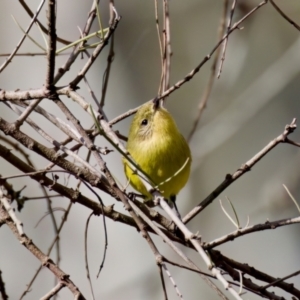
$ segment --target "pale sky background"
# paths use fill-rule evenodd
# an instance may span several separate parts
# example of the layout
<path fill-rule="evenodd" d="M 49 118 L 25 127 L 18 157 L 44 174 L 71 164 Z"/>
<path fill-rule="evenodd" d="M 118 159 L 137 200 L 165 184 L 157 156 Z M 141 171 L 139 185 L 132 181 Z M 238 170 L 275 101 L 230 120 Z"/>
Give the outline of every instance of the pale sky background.
<path fill-rule="evenodd" d="M 193 156 L 193 169 L 189 182 L 177 199 L 179 210 L 184 215 L 216 188 L 224 180 L 226 173 L 232 173 L 281 133 L 286 125 L 294 118 L 300 118 L 300 63 L 300 32 L 280 17 L 271 5 L 266 5 L 243 24 L 243 29 L 235 32 L 230 36 L 221 78 L 216 81 L 206 110 L 190 145 Z M 116 8 L 122 17 L 115 35 L 115 59 L 112 67 L 105 109 L 109 119 L 138 106 L 156 96 L 160 75 L 160 58 L 155 25 L 153 1 L 115 1 Z M 88 239 L 88 251 L 91 275 L 96 299 L 112 300 L 127 299 L 164 299 L 154 257 L 146 242 L 136 230 L 108 220 L 108 252 L 104 268 L 98 280 L 96 276 L 102 259 L 104 240 L 102 219 L 94 216 L 90 223 Z M 296 217 L 299 213 L 281 185 L 286 184 L 294 196 L 300 203 L 300 149 L 284 143 L 273 150 L 247 174 L 229 187 L 219 197 L 230 213 L 230 208 L 226 201 L 226 195 L 233 202 L 242 226 L 246 225 L 248 216 L 251 225 L 291 217 Z M 224 1 L 198 0 L 182 1 L 174 0 L 170 2 L 172 56 L 171 77 L 172 84 L 183 78 L 207 55 L 216 44 L 219 23 Z M 299 224 L 270 231 L 260 232 L 243 237 L 218 248 L 225 255 L 276 277 L 285 276 L 300 269 L 299 250 Z M 18 242 L 6 226 L 1 226 L 0 231 L 0 268 L 10 299 L 18 299 L 41 263 Z M 91 211 L 75 203 L 61 235 L 61 267 L 71 278 L 87 298 L 91 300 L 84 262 L 84 233 L 86 220 Z M 187 136 L 191 129 L 198 105 L 210 75 L 211 59 L 193 79 L 168 98 L 166 106 L 172 113 L 182 133 Z M 44 84 L 47 65 L 45 57 L 16 57 L 0 76 L 0 88 L 6 90 L 38 88 Z M 45 200 L 29 201 L 18 216 L 24 224 L 24 230 L 42 251 L 46 252 L 54 237 L 53 227 L 49 215 L 36 227 L 37 222 L 48 212 Z M 23 34 L 10 16 L 12 15 L 25 29 L 31 20 L 17 1 L 1 0 L 0 5 L 0 53 L 11 53 Z M 211 241 L 236 230 L 220 209 L 219 199 L 217 199 L 188 225 L 190 229 L 201 234 L 204 241 Z M 65 1 L 58 3 L 57 35 L 73 41 L 79 37 L 78 25 L 82 29 L 93 1 Z M 216 299 L 216 295 L 195 274 L 170 266 L 171 272 L 185 299 Z M 87 78 L 97 97 L 101 96 L 101 83 L 108 53 L 106 48 L 89 72 Z M 53 287 L 54 278 L 50 270 L 44 269 L 25 299 L 39 299 Z M 121 183 L 125 183 L 120 155 L 116 151 L 104 158 L 114 175 Z M 39 196 L 43 193 L 37 184 L 32 185 L 27 178 L 10 181 L 16 190 L 26 185 L 24 196 Z M 291 18 L 300 25 L 300 5 L 298 0 L 289 0 L 279 4 Z M 62 98 L 87 129 L 94 121 L 69 99 Z M 79 59 L 58 85 L 66 85 L 79 71 L 85 60 Z M 64 139 L 64 135 L 59 133 L 42 118 L 35 116 L 42 126 L 59 141 Z M 160 251 L 170 259 L 180 261 L 159 238 L 153 237 Z M 1 175 L 6 176 L 19 173 L 0 157 Z M 42 106 L 52 113 L 66 120 L 57 107 L 48 100 L 44 100 Z M 17 116 L 2 104 L 0 114 L 5 120 L 13 121 Z M 27 39 L 19 52 L 37 52 L 41 51 Z M 130 123 L 130 118 L 113 127 L 126 136 Z M 53 199 L 53 206 L 66 208 L 69 203 L 68 199 Z M 31 157 L 41 169 L 49 163 L 31 153 Z M 21 129 L 43 143 L 43 139 L 25 125 Z M 116 201 L 102 192 L 98 192 L 106 206 Z M 201 260 L 192 250 L 185 252 L 205 270 Z M 103 24 L 107 25 L 107 1 L 102 1 Z M 94 103 L 82 83 L 79 92 L 89 102 Z M 166 277 L 167 287 L 170 299 L 177 299 L 174 290 Z M 69 291 L 65 289 L 59 293 L 61 299 L 74 299 Z M 32 35 L 43 45 L 43 39 L 38 29 L 34 27 Z M 32 0 L 27 3 L 34 12 L 37 8 L 39 1 Z M 65 62 L 67 55 L 57 58 L 57 69 Z M 300 129 L 290 137 L 296 141 L 300 141 Z M 45 7 L 39 19 L 46 25 Z M 109 145 L 99 137 L 96 142 L 100 146 Z M 259 299 L 255 295 L 248 293 L 244 299 Z M 291 280 L 299 289 L 300 281 L 298 277 Z M 259 1 L 248 0 L 249 6 L 254 7 Z M 97 201 L 94 196 L 83 188 L 82 192 Z M 124 211 L 120 203 L 116 203 L 115 209 Z M 59 211 L 55 214 L 59 222 L 63 213 Z M 237 11 L 234 20 L 238 20 L 243 14 Z M 71 179 L 69 185 L 75 188 L 76 182 Z M 79 153 L 84 158 L 86 151 Z M 51 258 L 57 258 L 54 251 Z M 5 60 L 1 56 L 0 65 Z"/>

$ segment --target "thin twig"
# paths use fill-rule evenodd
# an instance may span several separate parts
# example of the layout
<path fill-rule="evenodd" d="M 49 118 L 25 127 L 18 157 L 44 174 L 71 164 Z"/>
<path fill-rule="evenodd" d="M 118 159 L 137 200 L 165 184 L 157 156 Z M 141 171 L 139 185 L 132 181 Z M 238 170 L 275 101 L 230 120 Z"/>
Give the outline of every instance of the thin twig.
<path fill-rule="evenodd" d="M 43 99 L 37 99 L 33 101 L 32 101 L 29 105 L 18 118 L 15 122 L 15 126 L 18 127 L 22 126 L 22 125 L 24 122 L 28 117 L 31 113 L 42 100 Z"/>
<path fill-rule="evenodd" d="M 160 277 L 163 290 L 164 295 L 164 299 L 167 300 L 168 298 L 167 292 L 166 289 L 165 281 L 163 276 L 162 267 L 159 263 L 157 266 L 158 268 Z"/>
<path fill-rule="evenodd" d="M 203 112 L 207 105 L 208 100 L 212 90 L 215 79 L 215 74 L 220 54 L 221 48 L 219 47 L 216 52 L 213 63 L 211 69 L 210 76 L 207 84 L 200 101 L 198 107 L 197 115 L 194 122 L 191 130 L 188 136 L 187 141 L 190 142 L 196 130 L 201 118 Z M 224 6 L 218 30 L 218 40 L 220 40 L 224 34 L 225 30 L 225 25 L 226 15 L 228 7 L 228 1 L 230 0 L 224 0 Z"/>
<path fill-rule="evenodd" d="M 91 280 L 89 267 L 88 260 L 87 242 L 88 231 L 88 227 L 91 217 L 95 214 L 92 212 L 87 219 L 85 229 L 84 239 L 85 259 L 86 274 L 89 284 L 90 288 L 91 296 L 93 300 L 95 299 L 93 288 Z"/>
<path fill-rule="evenodd" d="M 176 292 L 177 296 L 181 299 L 183 299 L 183 296 L 180 291 L 172 275 L 164 262 L 162 262 L 162 267 L 169 278 L 169 279 L 171 282 Z M 166 299 L 168 299 L 167 297 Z"/>
<path fill-rule="evenodd" d="M 293 273 L 281 278 L 274 281 L 262 287 L 261 290 L 264 290 L 272 286 L 276 286 L 280 283 L 287 279 L 294 277 L 300 274 L 300 271 L 297 271 Z"/>
<path fill-rule="evenodd" d="M 158 42 L 160 51 L 161 69 L 160 83 L 159 84 L 158 94 L 159 96 L 162 92 L 163 85 L 164 71 L 163 65 L 164 63 L 163 59 L 164 55 L 162 43 L 160 29 L 159 22 L 158 5 L 157 0 L 154 0 L 155 12 L 155 17 L 156 29 L 158 38 Z"/>
<path fill-rule="evenodd" d="M 20 3 L 31 18 L 33 18 L 34 14 L 33 13 L 24 0 L 19 0 Z M 37 19 L 36 21 L 41 29 L 42 29 L 42 31 L 48 35 L 49 34 L 48 31 L 42 23 Z M 70 44 L 71 42 L 65 39 L 58 37 L 57 36 L 57 41 L 58 41 L 63 44 Z"/>
<path fill-rule="evenodd" d="M 163 57 L 162 72 L 163 74 L 162 87 L 161 91 L 164 92 L 169 88 L 170 82 L 170 78 L 171 58 L 172 54 L 171 45 L 171 41 L 170 22 L 169 1 L 170 0 L 163 0 L 163 22 L 164 26 L 163 31 Z"/>
<path fill-rule="evenodd" d="M 100 115 L 101 113 L 101 117 L 105 119 L 104 120 L 108 122 L 108 119 L 105 112 L 104 111 L 103 107 L 100 106 L 100 103 L 96 97 L 94 92 L 91 88 L 89 83 L 86 77 L 83 78 L 83 79 L 88 89 L 89 93 L 94 100 L 97 106 L 98 106 L 98 111 Z"/>
<path fill-rule="evenodd" d="M 120 16 L 116 15 L 113 24 L 110 26 L 108 31 L 102 43 L 101 43 L 97 46 L 89 60 L 87 61 L 85 65 L 79 73 L 69 84 L 70 88 L 75 88 L 83 78 L 93 64 L 96 59 L 102 51 L 107 44 L 116 29 L 118 24 L 120 20 Z"/>
<path fill-rule="evenodd" d="M 54 79 L 54 83 L 57 83 L 65 73 L 69 70 L 71 66 L 75 61 L 81 51 L 80 49 L 84 42 L 81 43 L 76 45 L 74 49 L 67 60 L 63 66 L 59 68 L 57 74 L 56 74 Z M 99 0 L 95 1 L 92 1 L 92 6 L 90 11 L 88 15 L 88 18 L 84 27 L 82 36 L 84 37 L 88 35 L 91 28 L 94 20 L 96 16 L 97 4 Z"/>
<path fill-rule="evenodd" d="M 60 281 L 55 287 L 50 290 L 47 294 L 40 298 L 40 300 L 49 300 L 54 296 L 56 296 L 61 289 L 65 287 Z"/>
<path fill-rule="evenodd" d="M 103 110 L 106 94 L 109 80 L 112 63 L 113 62 L 115 53 L 114 52 L 114 34 L 112 34 L 110 41 L 110 47 L 109 52 L 107 58 L 107 65 L 103 75 L 103 82 L 102 89 L 101 98 L 99 106 L 99 112 L 101 108 L 102 111 Z M 112 2 L 110 2 L 110 25 L 112 25 L 114 21 L 114 14 L 113 7 L 114 7 Z M 103 114 L 103 111 L 100 112 Z"/>
<path fill-rule="evenodd" d="M 294 197 L 286 186 L 286 185 L 283 184 L 283 186 L 286 191 L 294 203 L 299 213 L 300 213 L 300 209 L 299 205 Z"/>
<path fill-rule="evenodd" d="M 39 6 L 38 7 L 36 12 L 32 18 L 30 23 L 25 33 L 19 42 L 16 47 L 10 55 L 0 67 L 0 73 L 3 71 L 12 60 L 15 55 L 21 46 L 27 36 L 28 32 L 30 31 L 38 16 L 45 2 L 45 0 L 42 0 Z"/>
<path fill-rule="evenodd" d="M 105 239 L 104 248 L 102 262 L 101 262 L 97 276 L 98 279 L 100 273 L 104 266 L 104 262 L 105 262 L 108 245 L 108 239 L 107 228 L 105 216 L 103 213 L 103 218 L 104 236 Z M 81 180 L 82 183 L 96 196 L 100 204 L 102 211 L 104 210 L 104 204 L 101 198 L 86 182 Z M 86 246 L 87 244 L 87 231 L 89 219 L 88 218 L 86 229 Z M 90 150 L 89 154 L 93 153 Z M 86 263 L 87 261 L 87 256 L 86 258 Z"/>
<path fill-rule="evenodd" d="M 275 8 L 280 15 L 290 23 L 298 30 L 300 31 L 300 26 L 286 15 L 275 3 L 273 0 L 270 0 L 271 5 Z"/>
<path fill-rule="evenodd" d="M 222 54 L 220 63 L 219 70 L 217 76 L 217 78 L 221 78 L 220 77 L 222 71 L 223 65 L 225 58 L 226 51 L 228 42 L 228 35 L 227 37 L 224 41 L 222 50 Z M 233 16 L 235 9 L 237 1 L 238 0 L 233 0 L 233 1 L 227 26 L 227 34 L 230 30 L 231 25 L 233 17 Z"/>
<path fill-rule="evenodd" d="M 47 15 L 48 23 L 48 31 L 49 33 L 48 38 L 49 36 L 48 42 L 47 61 L 48 65 L 47 66 L 47 71 L 46 76 L 45 87 L 50 96 L 52 92 L 53 94 L 54 82 L 55 63 L 56 49 L 56 1 L 54 0 L 49 0 L 48 3 L 48 17 Z"/>

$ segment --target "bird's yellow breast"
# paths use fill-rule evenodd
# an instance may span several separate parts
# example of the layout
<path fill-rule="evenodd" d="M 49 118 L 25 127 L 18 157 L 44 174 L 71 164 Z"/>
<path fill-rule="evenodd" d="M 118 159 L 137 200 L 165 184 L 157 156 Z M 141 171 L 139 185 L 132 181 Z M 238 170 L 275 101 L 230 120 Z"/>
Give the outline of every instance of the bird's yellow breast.
<path fill-rule="evenodd" d="M 191 162 L 191 155 L 189 147 L 184 138 L 180 133 L 171 115 L 165 109 L 161 108 L 159 110 L 147 115 L 148 121 L 147 127 L 137 130 L 136 126 L 140 126 L 146 113 L 138 115 L 138 113 L 132 123 L 127 144 L 127 148 L 130 154 L 135 161 L 151 180 L 154 187 L 158 188 L 165 198 L 170 199 L 171 196 L 176 196 L 180 190 L 184 187 L 189 177 Z M 134 171 L 125 158 L 123 160 L 126 176 L 134 188 L 149 199 L 151 196 L 138 176 Z"/>

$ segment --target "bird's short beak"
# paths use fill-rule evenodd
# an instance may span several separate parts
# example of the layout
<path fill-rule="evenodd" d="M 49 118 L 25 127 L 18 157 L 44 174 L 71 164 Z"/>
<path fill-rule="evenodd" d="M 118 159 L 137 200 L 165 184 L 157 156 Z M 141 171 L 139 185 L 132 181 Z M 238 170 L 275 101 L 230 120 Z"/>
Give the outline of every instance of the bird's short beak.
<path fill-rule="evenodd" d="M 157 98 L 156 97 L 153 101 L 153 107 L 154 111 L 158 110 L 158 109 L 160 106 L 160 100 Z"/>

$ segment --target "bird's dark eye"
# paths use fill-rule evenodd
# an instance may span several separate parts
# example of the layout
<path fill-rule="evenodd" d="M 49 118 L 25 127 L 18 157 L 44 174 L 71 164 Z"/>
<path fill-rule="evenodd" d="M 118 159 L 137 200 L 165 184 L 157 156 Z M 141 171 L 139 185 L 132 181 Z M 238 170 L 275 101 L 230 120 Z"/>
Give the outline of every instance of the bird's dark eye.
<path fill-rule="evenodd" d="M 148 120 L 147 119 L 143 119 L 141 123 L 141 125 L 145 125 L 144 126 L 148 124 Z"/>

